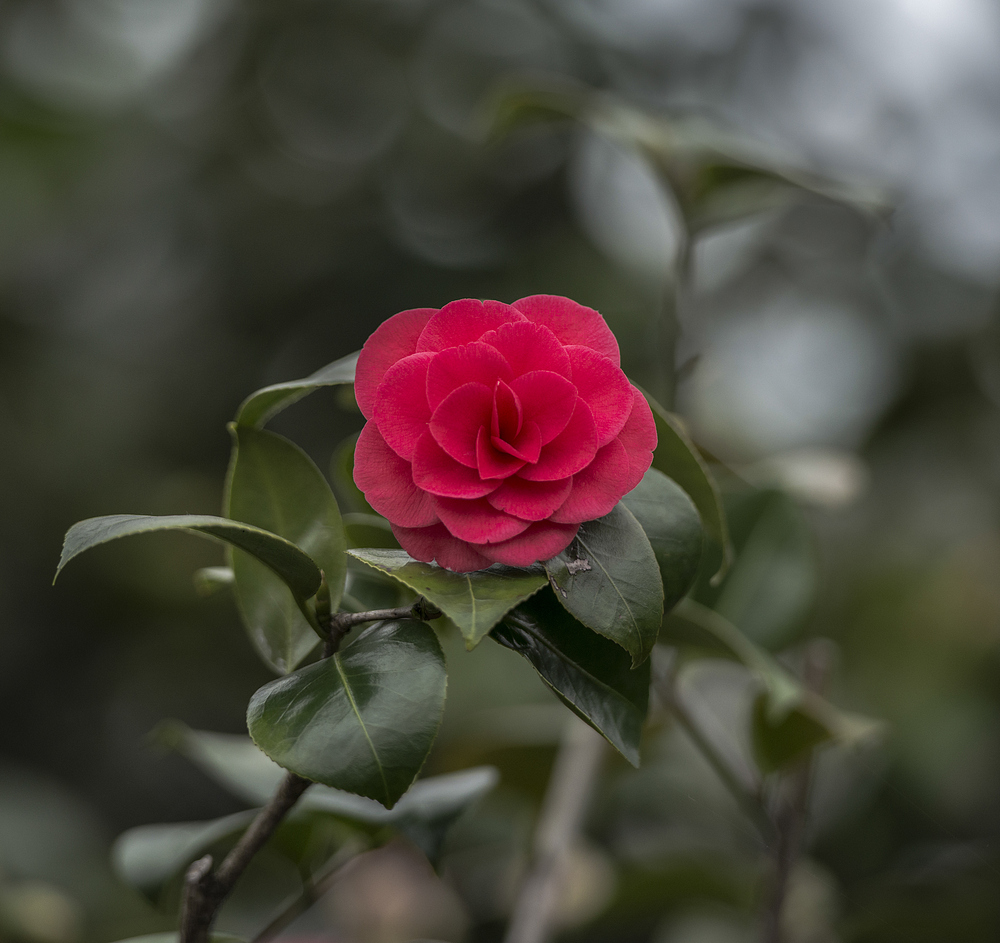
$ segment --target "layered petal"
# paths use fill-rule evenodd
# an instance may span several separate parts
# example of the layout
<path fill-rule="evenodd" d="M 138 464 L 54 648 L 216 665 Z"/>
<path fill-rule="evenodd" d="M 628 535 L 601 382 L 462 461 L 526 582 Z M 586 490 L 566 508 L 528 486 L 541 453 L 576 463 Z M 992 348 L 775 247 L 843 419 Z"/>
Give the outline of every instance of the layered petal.
<path fill-rule="evenodd" d="M 435 561 L 442 567 L 458 572 L 469 572 L 489 567 L 494 561 L 480 553 L 477 549 L 468 543 L 452 536 L 442 524 L 414 529 L 403 527 L 393 523 L 392 530 L 401 547 L 415 559 L 429 563 Z"/>
<path fill-rule="evenodd" d="M 529 566 L 535 562 L 547 560 L 559 553 L 571 543 L 579 529 L 579 525 L 560 524 L 549 521 L 544 521 L 532 524 L 519 535 L 506 541 L 474 548 L 492 561 L 513 566 Z"/>
<path fill-rule="evenodd" d="M 551 516 L 552 521 L 567 523 L 580 523 L 601 517 L 609 513 L 623 496 L 636 485 L 630 485 L 632 477 L 629 455 L 619 439 L 615 438 L 598 451 L 593 461 L 573 476 L 571 489 L 565 501 Z"/>
<path fill-rule="evenodd" d="M 627 493 L 637 486 L 652 463 L 653 452 L 657 443 L 655 423 L 650 407 L 642 393 L 633 387 L 633 408 L 626 423 L 618 437 L 629 458 L 629 474 L 623 494 Z"/>
<path fill-rule="evenodd" d="M 374 422 L 368 422 L 362 430 L 355 448 L 354 480 L 373 509 L 393 523 L 408 527 L 422 527 L 439 521 L 434 497 L 416 486 L 413 480 L 410 465 L 388 446 Z"/>
<path fill-rule="evenodd" d="M 582 345 L 591 348 L 612 360 L 615 365 L 620 365 L 620 353 L 617 341 L 604 319 L 596 310 L 579 304 L 565 297 L 549 295 L 532 295 L 514 302 L 512 306 L 531 321 L 547 326 L 563 345 Z"/>
<path fill-rule="evenodd" d="M 586 347 L 575 345 L 565 348 L 571 361 L 573 372 L 572 381 L 579 394 L 590 406 L 596 424 L 599 446 L 605 445 L 615 438 L 624 426 L 632 409 L 633 399 L 633 388 L 622 370 L 605 357 Z"/>
<path fill-rule="evenodd" d="M 526 464 L 526 460 L 518 455 L 496 448 L 493 443 L 493 437 L 488 435 L 485 427 L 481 427 L 477 439 L 476 447 L 477 467 L 479 475 L 486 479 L 500 480 L 513 474 Z"/>
<path fill-rule="evenodd" d="M 432 354 L 414 354 L 399 361 L 387 370 L 377 390 L 374 402 L 373 418 L 388 445 L 403 458 L 409 460 L 418 439 L 426 428 L 431 415 L 426 398 L 426 376 Z"/>
<path fill-rule="evenodd" d="M 436 498 L 437 512 L 441 521 L 452 535 L 472 543 L 487 543 L 506 540 L 519 534 L 527 528 L 528 523 L 496 509 L 484 498 L 476 500 L 464 500 L 445 498 Z"/>
<path fill-rule="evenodd" d="M 575 386 L 568 380 L 555 372 L 539 370 L 515 378 L 510 385 L 520 400 L 525 421 L 533 421 L 538 425 L 542 444 L 549 443 L 563 431 L 571 420 L 578 397 Z"/>
<path fill-rule="evenodd" d="M 462 299 L 447 304 L 429 319 L 419 337 L 416 351 L 439 351 L 478 340 L 488 331 L 494 330 L 508 322 L 525 320 L 524 316 L 511 306 L 493 301 L 484 302 L 473 299 Z"/>
<path fill-rule="evenodd" d="M 550 482 L 536 481 L 527 481 L 515 475 L 506 479 L 489 495 L 488 500 L 492 506 L 524 520 L 539 521 L 549 518 L 567 499 L 571 492 L 574 479 L 570 478 Z"/>
<path fill-rule="evenodd" d="M 476 382 L 470 382 L 453 391 L 435 409 L 427 426 L 437 442 L 452 458 L 470 467 L 477 467 L 476 444 L 480 429 L 488 428 L 491 422 L 493 405 L 493 393 L 487 386 Z"/>
<path fill-rule="evenodd" d="M 564 347 L 548 327 L 528 321 L 509 322 L 483 335 L 482 342 L 490 344 L 500 352 L 513 371 L 515 377 L 536 370 L 546 370 L 556 372 L 568 379 L 572 379 L 572 369 L 569 357 Z"/>
<path fill-rule="evenodd" d="M 473 342 L 460 347 L 449 348 L 434 355 L 428 367 L 426 392 L 428 404 L 432 411 L 454 390 L 468 382 L 478 382 L 493 388 L 498 380 L 509 381 L 513 376 L 511 368 L 496 347 L 480 342 Z"/>
<path fill-rule="evenodd" d="M 499 480 L 484 480 L 477 469 L 459 463 L 444 451 L 427 430 L 419 439 L 413 453 L 412 468 L 412 478 L 416 487 L 437 496 L 468 499 L 482 497 L 489 494 L 499 486 Z"/>
<path fill-rule="evenodd" d="M 582 399 L 578 399 L 571 419 L 562 433 L 542 448 L 538 463 L 527 465 L 518 472 L 519 476 L 530 481 L 550 481 L 565 478 L 575 474 L 587 466 L 595 457 L 597 450 L 596 426 L 590 409 Z"/>
<path fill-rule="evenodd" d="M 367 340 L 360 353 L 356 369 L 355 395 L 359 408 L 367 420 L 372 418 L 376 391 L 388 369 L 398 361 L 416 352 L 418 339 L 430 319 L 438 310 L 431 308 L 419 308 L 401 312 L 383 322 Z"/>

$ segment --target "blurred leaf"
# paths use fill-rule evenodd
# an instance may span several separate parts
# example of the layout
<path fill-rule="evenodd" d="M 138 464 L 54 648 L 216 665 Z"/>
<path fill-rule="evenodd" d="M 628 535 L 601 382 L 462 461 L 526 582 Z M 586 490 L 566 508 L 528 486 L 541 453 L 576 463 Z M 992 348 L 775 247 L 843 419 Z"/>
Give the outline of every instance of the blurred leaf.
<path fill-rule="evenodd" d="M 223 589 L 233 586 L 235 578 L 231 567 L 217 566 L 215 567 L 205 567 L 196 571 L 193 576 L 193 580 L 196 591 L 200 596 L 207 597 L 213 595 Z"/>
<path fill-rule="evenodd" d="M 334 487 L 344 506 L 349 508 L 354 512 L 365 514 L 376 514 L 365 498 L 363 492 L 358 488 L 353 479 L 354 457 L 358 435 L 353 435 L 344 440 L 338 447 L 331 458 L 330 469 L 331 477 Z"/>
<path fill-rule="evenodd" d="M 376 514 L 354 513 L 344 514 L 344 527 L 348 545 L 352 548 L 374 548 L 395 550 L 399 549 L 399 544 L 392 531 L 389 522 L 384 518 Z"/>
<path fill-rule="evenodd" d="M 345 650 L 264 686 L 253 695 L 248 708 L 248 728 L 256 744 L 279 765 L 314 781 L 372 798 L 391 809 L 415 779 L 433 743 L 443 712 L 446 682 L 445 659 L 433 630 L 422 622 L 402 620 L 376 624 L 364 632 Z"/>
<path fill-rule="evenodd" d="M 252 809 L 211 821 L 145 825 L 130 829 L 118 837 L 112 846 L 111 857 L 113 866 L 120 879 L 154 900 L 164 885 L 180 874 L 194 861 L 203 855 L 209 847 L 222 839 L 242 833 L 256 815 L 256 809 Z"/>
<path fill-rule="evenodd" d="M 802 512 L 786 494 L 769 490 L 738 497 L 730 510 L 729 518 L 737 549 L 736 559 L 717 594 L 708 591 L 698 597 L 739 627 L 743 633 L 759 644 L 772 649 L 779 649 L 789 644 L 803 624 L 813 603 L 818 579 L 816 558 L 811 534 Z"/>
<path fill-rule="evenodd" d="M 84 520 L 73 525 L 67 533 L 56 574 L 73 558 L 87 549 L 121 537 L 167 530 L 180 530 L 225 542 L 253 556 L 279 577 L 302 605 L 318 591 L 322 578 L 318 568 L 311 558 L 296 545 L 280 536 L 248 524 L 208 515 L 111 515 Z"/>
<path fill-rule="evenodd" d="M 754 701 L 751 723 L 752 743 L 755 758 L 761 771 L 765 774 L 774 772 L 789 766 L 817 746 L 830 740 L 833 734 L 824 723 L 812 716 L 806 705 L 796 706 L 780 719 L 773 719 L 769 716 L 767 694 L 762 692 Z"/>
<path fill-rule="evenodd" d="M 179 933 L 174 931 L 149 934 L 130 938 L 117 943 L 179 943 Z M 245 939 L 230 934 L 214 932 L 209 937 L 211 943 L 245 943 Z"/>
<path fill-rule="evenodd" d="M 662 407 L 648 394 L 643 391 L 654 415 L 658 440 L 652 461 L 653 466 L 677 483 L 692 499 L 700 515 L 705 531 L 721 551 L 721 560 L 712 581 L 720 581 L 731 564 L 733 552 L 719 489 L 699 452 L 687 435 L 678 419 Z"/>
<path fill-rule="evenodd" d="M 241 427 L 261 427 L 276 414 L 304 397 L 319 387 L 353 383 L 359 351 L 355 352 L 323 367 L 306 378 L 270 385 L 258 390 L 245 399 L 237 410 L 236 423 Z"/>
<path fill-rule="evenodd" d="M 331 815 L 354 824 L 371 828 L 392 827 L 406 834 L 433 860 L 448 827 L 462 811 L 497 784 L 500 775 L 494 767 L 484 766 L 415 781 L 391 810 L 371 799 L 320 784 L 312 785 L 298 802 L 297 808 Z M 271 797 L 286 772 L 265 755 L 248 737 L 191 730 L 181 723 L 162 727 L 160 736 L 183 753 L 209 776 L 236 796 L 253 805 L 263 805 Z"/>
<path fill-rule="evenodd" d="M 605 737 L 634 766 L 639 766 L 639 743 L 647 711 L 650 676 L 649 660 L 632 670 L 629 655 L 616 644 L 590 631 L 558 604 L 552 592 L 542 591 L 510 612 L 491 632 L 491 637 L 504 646 L 524 656 L 570 708 Z"/>
<path fill-rule="evenodd" d="M 561 604 L 583 624 L 620 645 L 631 654 L 633 666 L 637 666 L 648 657 L 656 641 L 663 615 L 663 588 L 656 558 L 642 527 L 628 509 L 620 502 L 607 516 L 582 524 L 575 539 L 564 551 L 544 564 Z"/>
<path fill-rule="evenodd" d="M 468 573 L 456 573 L 433 564 L 415 561 L 403 550 L 364 550 L 352 549 L 351 555 L 406 585 L 435 605 L 458 626 L 470 650 L 481 641 L 506 612 L 538 591 L 546 582 L 546 574 L 540 566 L 524 569 L 495 564 L 487 569 Z"/>
<path fill-rule="evenodd" d="M 659 565 L 664 591 L 664 607 L 667 612 L 689 591 L 696 577 L 701 557 L 703 538 L 701 519 L 689 496 L 673 481 L 661 472 L 651 467 L 645 474 L 639 485 L 622 499 L 622 503 L 636 517 L 650 542 Z"/>
<path fill-rule="evenodd" d="M 361 612 L 375 609 L 392 608 L 416 602 L 416 596 L 409 587 L 348 555 L 348 571 L 345 592 L 341 602 L 341 608 L 348 611 Z"/>
<path fill-rule="evenodd" d="M 329 485 L 311 459 L 293 443 L 275 433 L 251 428 L 232 427 L 234 442 L 226 489 L 226 516 L 271 530 L 297 545 L 311 557 L 324 573 L 333 612 L 339 606 L 346 575 L 346 545 L 341 517 Z M 318 637 L 299 601 L 290 596 L 268 571 L 247 555 L 236 550 L 230 552 L 238 605 L 252 642 L 264 660 L 281 673 L 291 670 L 317 645 Z"/>

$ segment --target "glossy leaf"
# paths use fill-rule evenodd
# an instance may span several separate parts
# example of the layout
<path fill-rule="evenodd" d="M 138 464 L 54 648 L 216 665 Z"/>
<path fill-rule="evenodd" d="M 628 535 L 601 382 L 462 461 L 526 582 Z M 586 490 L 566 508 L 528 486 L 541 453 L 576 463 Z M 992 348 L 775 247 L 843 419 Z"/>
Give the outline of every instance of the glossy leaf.
<path fill-rule="evenodd" d="M 487 569 L 468 573 L 456 573 L 438 566 L 413 560 L 405 551 L 355 549 L 348 552 L 356 558 L 401 582 L 435 605 L 458 626 L 469 649 L 478 644 L 507 612 L 542 588 L 546 582 L 546 574 L 540 566 L 524 569 L 495 564 Z"/>
<path fill-rule="evenodd" d="M 387 520 L 379 515 L 362 513 L 349 513 L 344 515 L 344 528 L 349 548 L 360 548 L 399 549 L 399 544 L 395 537 Z"/>
<path fill-rule="evenodd" d="M 166 883 L 181 873 L 215 843 L 228 837 L 235 836 L 244 831 L 257 813 L 252 809 L 212 821 L 145 825 L 131 829 L 119 836 L 112 847 L 111 858 L 116 873 L 125 883 L 154 898 Z"/>
<path fill-rule="evenodd" d="M 286 438 L 260 429 L 233 427 L 234 442 L 226 492 L 226 516 L 267 529 L 294 543 L 310 556 L 323 571 L 330 594 L 330 606 L 335 612 L 343 591 L 346 572 L 345 539 L 339 509 L 324 476 L 305 453 Z M 236 549 L 230 552 L 237 601 L 250 638 L 265 661 L 279 672 L 291 671 L 315 646 L 320 639 L 298 602 L 254 559 Z"/>
<path fill-rule="evenodd" d="M 391 809 L 413 782 L 433 743 L 443 712 L 446 682 L 445 659 L 433 630 L 422 622 L 402 620 L 376 624 L 364 632 L 345 650 L 266 685 L 254 694 L 248 709 L 248 728 L 256 744 L 276 763 L 308 779 L 374 799 Z"/>
<path fill-rule="evenodd" d="M 712 582 L 720 581 L 731 564 L 733 553 L 724 510 L 719 489 L 696 447 L 687 435 L 678 419 L 666 410 L 648 394 L 644 393 L 654 415 L 658 440 L 652 463 L 654 467 L 675 481 L 691 498 L 701 516 L 704 529 L 715 545 L 717 555 L 722 554 Z"/>
<path fill-rule="evenodd" d="M 657 561 L 650 543 L 638 521 L 624 505 L 620 503 L 607 516 L 583 524 L 573 542 L 561 553 L 545 563 L 545 568 L 556 590 L 557 597 L 564 607 L 582 623 L 626 649 L 632 657 L 633 666 L 637 666 L 648 657 L 656 641 L 663 614 L 664 593 Z"/>
<path fill-rule="evenodd" d="M 321 368 L 306 378 L 270 385 L 258 390 L 245 399 L 237 411 L 236 422 L 241 427 L 261 427 L 278 413 L 320 387 L 353 383 L 358 356 L 355 352 Z"/>
<path fill-rule="evenodd" d="M 69 561 L 87 549 L 122 537 L 168 530 L 184 531 L 228 543 L 254 557 L 281 579 L 296 598 L 303 603 L 314 595 L 320 586 L 321 576 L 319 569 L 310 557 L 293 543 L 278 535 L 245 523 L 207 515 L 177 515 L 159 516 L 122 514 L 88 519 L 73 525 L 67 532 L 56 576 Z"/>
<path fill-rule="evenodd" d="M 700 516 L 689 496 L 673 481 L 661 472 L 652 468 L 647 471 L 639 485 L 622 499 L 622 503 L 638 520 L 650 542 L 658 563 L 664 590 L 664 608 L 668 611 L 689 591 L 696 577 L 702 553 L 703 534 Z"/>
<path fill-rule="evenodd" d="M 647 711 L 650 676 L 649 659 L 633 670 L 628 655 L 621 647 L 589 630 L 560 606 L 551 591 L 543 591 L 507 614 L 490 636 L 504 646 L 524 656 L 546 682 L 574 712 L 597 730 L 634 766 L 638 767 L 640 738 Z"/>

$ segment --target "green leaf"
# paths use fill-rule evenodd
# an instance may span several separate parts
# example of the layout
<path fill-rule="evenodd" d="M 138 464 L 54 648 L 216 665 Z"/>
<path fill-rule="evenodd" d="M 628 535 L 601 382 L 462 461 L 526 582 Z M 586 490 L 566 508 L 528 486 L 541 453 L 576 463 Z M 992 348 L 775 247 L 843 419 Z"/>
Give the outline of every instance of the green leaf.
<path fill-rule="evenodd" d="M 638 767 L 640 738 L 647 711 L 650 676 L 649 660 L 632 670 L 628 654 L 619 646 L 586 628 L 557 603 L 552 592 L 544 591 L 509 612 L 490 634 L 498 643 L 524 656 L 546 682 L 574 712 L 597 730 L 634 766 Z"/>
<path fill-rule="evenodd" d="M 304 397 L 319 387 L 353 383 L 359 352 L 355 352 L 321 368 L 306 378 L 270 385 L 258 390 L 245 399 L 237 411 L 236 424 L 242 427 L 261 427 L 276 414 Z"/>
<path fill-rule="evenodd" d="M 179 943 L 179 933 L 175 931 L 170 931 L 143 935 L 123 940 L 117 943 Z M 209 937 L 211 943 L 245 943 L 244 938 L 239 937 L 229 934 L 214 932 Z"/>
<path fill-rule="evenodd" d="M 226 490 L 226 513 L 229 518 L 265 528 L 287 539 L 307 553 L 323 571 L 330 594 L 330 606 L 335 612 L 342 595 L 346 573 L 345 538 L 338 506 L 323 475 L 307 455 L 289 440 L 270 432 L 246 427 L 232 427 L 234 442 Z M 251 640 L 263 659 L 280 673 L 292 670 L 315 646 L 319 638 L 301 604 L 254 559 L 236 549 L 230 552 L 238 605 Z"/>
<path fill-rule="evenodd" d="M 350 513 L 344 515 L 344 526 L 348 544 L 351 548 L 374 548 L 395 550 L 399 548 L 399 544 L 395 537 L 387 520 L 379 515 L 360 513 Z"/>
<path fill-rule="evenodd" d="M 813 604 L 818 582 L 818 569 L 812 536 L 802 512 L 787 495 L 775 490 L 729 497 L 727 507 L 737 549 L 736 559 L 719 590 L 714 593 L 708 588 L 696 596 L 734 623 L 752 640 L 771 649 L 779 649 L 791 643 L 804 624 Z"/>
<path fill-rule="evenodd" d="M 638 520 L 650 542 L 658 563 L 664 590 L 664 607 L 667 612 L 689 591 L 696 577 L 702 552 L 703 534 L 700 516 L 689 496 L 673 481 L 661 472 L 651 468 L 645 474 L 639 485 L 622 499 L 622 503 Z"/>
<path fill-rule="evenodd" d="M 540 566 L 523 569 L 496 564 L 486 569 L 468 573 L 455 573 L 435 565 L 415 561 L 403 550 L 353 549 L 348 552 L 358 559 L 404 584 L 434 604 L 458 626 L 470 650 L 481 641 L 508 611 L 538 591 L 546 582 L 546 574 Z"/>
<path fill-rule="evenodd" d="M 433 858 L 448 826 L 462 811 L 497 784 L 500 775 L 494 767 L 484 766 L 416 781 L 390 811 L 371 799 L 319 784 L 312 785 L 298 802 L 298 808 L 331 815 L 354 824 L 374 829 L 391 827 L 405 833 Z M 169 724 L 160 729 L 159 738 L 178 749 L 214 780 L 236 796 L 253 805 L 264 805 L 273 794 L 285 774 L 284 770 L 266 756 L 249 737 L 190 730 L 182 724 Z"/>
<path fill-rule="evenodd" d="M 732 562 L 733 552 L 719 489 L 695 445 L 691 442 L 679 420 L 643 391 L 654 415 L 658 440 L 652 465 L 679 484 L 691 498 L 699 512 L 705 531 L 721 553 L 721 559 L 712 582 L 720 581 Z"/>
<path fill-rule="evenodd" d="M 775 719 L 785 716 L 790 709 L 800 702 L 806 692 L 798 680 L 769 654 L 744 635 L 738 628 L 718 613 L 690 599 L 683 599 L 664 620 L 661 641 L 671 644 L 690 644 L 724 654 L 741 662 L 755 675 L 767 693 L 770 716 Z"/>
<path fill-rule="evenodd" d="M 56 577 L 69 561 L 87 549 L 122 537 L 167 530 L 179 530 L 225 542 L 253 556 L 284 582 L 295 598 L 303 604 L 317 592 L 322 581 L 319 569 L 310 557 L 292 542 L 260 528 L 236 521 L 207 515 L 177 515 L 159 516 L 122 514 L 88 519 L 74 524 L 66 534 L 61 557 L 56 572 Z"/>
<path fill-rule="evenodd" d="M 233 586 L 235 578 L 231 567 L 215 566 L 201 568 L 194 573 L 193 580 L 196 591 L 200 596 L 206 597 L 216 594 L 221 590 Z"/>
<path fill-rule="evenodd" d="M 582 524 L 576 538 L 564 551 L 544 564 L 561 604 L 582 623 L 626 649 L 632 657 L 633 668 L 643 662 L 649 655 L 656 641 L 663 615 L 664 592 L 657 561 L 650 543 L 638 521 L 620 502 L 609 514 L 599 519 Z"/>
<path fill-rule="evenodd" d="M 755 758 L 761 771 L 766 774 L 783 769 L 797 761 L 815 747 L 832 739 L 833 735 L 830 729 L 803 704 L 798 705 L 779 718 L 770 717 L 767 693 L 763 692 L 754 701 L 751 723 L 752 744 Z"/>
<path fill-rule="evenodd" d="M 443 712 L 446 683 L 445 659 L 433 630 L 422 622 L 402 620 L 376 624 L 364 632 L 345 650 L 266 685 L 254 694 L 248 709 L 248 726 L 255 743 L 276 763 L 306 778 L 377 800 L 391 809 L 415 779 L 433 743 Z"/>
<path fill-rule="evenodd" d="M 252 809 L 212 821 L 146 825 L 131 829 L 119 836 L 112 846 L 111 857 L 114 870 L 123 881 L 149 897 L 155 898 L 166 883 L 180 874 L 210 847 L 220 840 L 242 833 L 256 815 L 256 810 Z"/>

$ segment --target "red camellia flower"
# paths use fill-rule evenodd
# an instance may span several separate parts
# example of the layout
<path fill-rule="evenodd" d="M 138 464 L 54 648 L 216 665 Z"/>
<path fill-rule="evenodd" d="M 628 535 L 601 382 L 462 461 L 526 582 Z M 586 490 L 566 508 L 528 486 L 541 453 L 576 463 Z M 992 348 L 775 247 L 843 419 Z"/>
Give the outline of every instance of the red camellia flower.
<path fill-rule="evenodd" d="M 373 508 L 388 519 L 401 545 L 412 557 L 457 571 L 472 571 L 498 562 L 522 567 L 553 557 L 571 542 L 581 523 L 607 514 L 638 483 L 650 465 L 657 437 L 649 405 L 621 371 L 618 343 L 599 312 L 562 297 L 536 294 L 509 305 L 494 301 L 458 300 L 439 309 L 406 310 L 385 321 L 369 338 L 358 359 L 355 387 L 357 402 L 367 421 L 356 445 L 354 479 Z"/>

